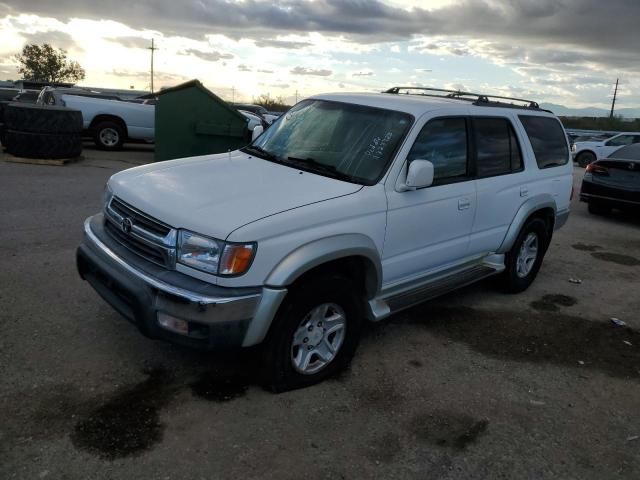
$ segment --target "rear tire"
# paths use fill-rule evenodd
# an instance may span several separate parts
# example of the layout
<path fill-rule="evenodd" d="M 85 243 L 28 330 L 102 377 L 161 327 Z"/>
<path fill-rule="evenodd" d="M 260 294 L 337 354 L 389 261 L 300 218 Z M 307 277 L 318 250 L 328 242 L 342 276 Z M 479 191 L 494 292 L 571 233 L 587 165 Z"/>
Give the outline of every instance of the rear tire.
<path fill-rule="evenodd" d="M 576 160 L 579 165 L 579 166 L 584 168 L 596 160 L 596 156 L 591 152 L 583 152 L 578 155 L 578 156 Z"/>
<path fill-rule="evenodd" d="M 126 134 L 122 126 L 115 122 L 111 121 L 104 121 L 98 123 L 92 128 L 93 138 L 97 147 L 102 150 L 114 151 L 122 149 Z"/>
<path fill-rule="evenodd" d="M 289 293 L 274 320 L 267 338 L 263 345 L 263 367 L 262 376 L 266 387 L 274 392 L 282 392 L 314 385 L 336 374 L 348 366 L 358 346 L 362 321 L 361 308 L 352 283 L 348 278 L 335 274 L 319 276 L 293 288 Z"/>
<path fill-rule="evenodd" d="M 512 248 L 506 255 L 505 262 L 506 268 L 503 274 L 503 284 L 506 291 L 510 293 L 519 293 L 527 289 L 535 279 L 540 268 L 545 254 L 549 244 L 549 236 L 546 222 L 540 218 L 533 218 L 526 223 L 519 234 Z"/>

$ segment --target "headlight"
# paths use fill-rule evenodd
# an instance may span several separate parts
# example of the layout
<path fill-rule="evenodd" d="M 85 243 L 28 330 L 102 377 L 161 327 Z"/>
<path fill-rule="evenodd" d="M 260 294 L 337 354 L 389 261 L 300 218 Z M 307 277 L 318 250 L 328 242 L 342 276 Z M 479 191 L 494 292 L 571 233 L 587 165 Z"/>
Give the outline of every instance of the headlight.
<path fill-rule="evenodd" d="M 217 274 L 221 251 L 223 247 L 221 241 L 197 235 L 191 232 L 184 230 L 180 230 L 178 240 L 178 261 L 188 266 L 213 274 Z"/>
<path fill-rule="evenodd" d="M 255 251 L 255 244 L 226 244 L 222 241 L 202 236 L 186 230 L 180 230 L 178 238 L 178 244 L 177 261 L 183 264 L 210 274 L 228 276 L 239 275 L 246 272 L 251 264 Z"/>

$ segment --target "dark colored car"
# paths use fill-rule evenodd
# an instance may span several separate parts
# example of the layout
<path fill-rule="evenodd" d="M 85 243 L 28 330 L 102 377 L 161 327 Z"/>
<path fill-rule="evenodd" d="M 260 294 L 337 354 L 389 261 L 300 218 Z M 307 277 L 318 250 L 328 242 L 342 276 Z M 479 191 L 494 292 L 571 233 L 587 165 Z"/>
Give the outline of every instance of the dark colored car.
<path fill-rule="evenodd" d="M 625 210 L 635 210 L 640 211 L 640 144 L 632 144 L 617 150 L 608 157 L 589 164 L 586 169 L 582 184 L 580 196 L 581 201 L 588 202 L 589 213 L 598 214 L 608 213 L 613 208 Z"/>

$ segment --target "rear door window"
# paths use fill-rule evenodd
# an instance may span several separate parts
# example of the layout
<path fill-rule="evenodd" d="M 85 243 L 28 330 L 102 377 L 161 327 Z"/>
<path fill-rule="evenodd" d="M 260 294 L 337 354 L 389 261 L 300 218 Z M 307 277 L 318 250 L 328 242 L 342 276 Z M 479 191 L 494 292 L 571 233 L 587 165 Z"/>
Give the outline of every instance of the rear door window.
<path fill-rule="evenodd" d="M 519 145 L 509 120 L 505 118 L 480 118 L 476 117 L 472 119 L 476 153 L 476 163 L 477 177 L 482 178 L 511 173 L 522 169 L 522 160 Z"/>
<path fill-rule="evenodd" d="M 554 118 L 540 116 L 526 115 L 519 115 L 519 118 L 526 132 L 531 144 L 539 168 L 546 168 L 568 164 L 569 157 L 569 153 L 566 139 L 564 131 L 559 121 Z"/>

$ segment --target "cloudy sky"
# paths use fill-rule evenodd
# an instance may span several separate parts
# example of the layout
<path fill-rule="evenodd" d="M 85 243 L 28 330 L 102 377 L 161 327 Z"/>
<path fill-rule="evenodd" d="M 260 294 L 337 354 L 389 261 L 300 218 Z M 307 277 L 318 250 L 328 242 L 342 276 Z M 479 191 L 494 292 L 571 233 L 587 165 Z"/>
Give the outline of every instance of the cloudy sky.
<path fill-rule="evenodd" d="M 376 91 L 396 85 L 423 85 L 516 95 L 573 107 L 609 105 L 616 77 L 621 77 L 620 107 L 640 106 L 640 29 L 640 0 L 399 0 L 101 0 L 0 0 L 0 79 L 15 79 L 18 75 L 12 57 L 26 43 L 47 43 L 63 48 L 88 71 L 83 85 L 123 88 L 149 89 L 149 45 L 152 37 L 157 42 L 155 88 L 173 85 L 195 77 L 221 96 L 238 101 L 265 93 L 290 99 L 328 91 Z"/>

